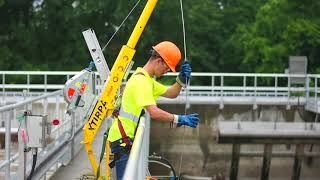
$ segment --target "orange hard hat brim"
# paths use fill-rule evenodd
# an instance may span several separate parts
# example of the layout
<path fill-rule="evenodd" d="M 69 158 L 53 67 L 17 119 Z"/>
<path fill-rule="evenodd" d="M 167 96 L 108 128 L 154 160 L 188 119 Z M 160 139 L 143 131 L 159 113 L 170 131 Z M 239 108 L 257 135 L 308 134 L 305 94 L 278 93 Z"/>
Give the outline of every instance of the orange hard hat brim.
<path fill-rule="evenodd" d="M 171 65 L 170 66 L 165 58 L 164 58 L 159 54 L 166 64 L 170 69 L 172 72 L 176 72 L 175 67 Z M 155 46 L 152 46 L 152 47 L 156 52 Z"/>
<path fill-rule="evenodd" d="M 164 59 L 165 62 L 168 67 L 169 67 L 172 72 L 176 72 L 175 67 L 173 67 L 173 66 L 168 64 L 166 60 Z M 163 59 L 163 58 L 162 57 L 162 59 Z"/>

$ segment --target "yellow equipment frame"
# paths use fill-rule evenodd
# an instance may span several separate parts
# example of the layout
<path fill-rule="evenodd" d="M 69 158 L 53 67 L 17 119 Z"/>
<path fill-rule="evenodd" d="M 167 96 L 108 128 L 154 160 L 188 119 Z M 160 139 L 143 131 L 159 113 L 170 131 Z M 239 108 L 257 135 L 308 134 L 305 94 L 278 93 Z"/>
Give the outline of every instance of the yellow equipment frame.
<path fill-rule="evenodd" d="M 114 109 L 115 102 L 116 98 L 116 92 L 120 85 L 125 73 L 127 67 L 131 61 L 135 53 L 135 47 L 155 7 L 158 0 L 148 0 L 130 37 L 126 45 L 123 45 L 120 51 L 112 68 L 107 84 L 105 88 L 101 94 L 93 110 L 93 111 L 83 129 L 84 137 L 84 141 L 81 142 L 84 144 L 94 173 L 97 174 L 97 165 L 92 148 L 92 143 L 105 117 L 111 116 Z M 106 143 L 106 157 L 106 180 L 110 175 L 110 171 L 108 167 L 110 149 L 109 148 L 109 143 Z M 101 175 L 100 177 L 96 177 L 101 180 Z"/>

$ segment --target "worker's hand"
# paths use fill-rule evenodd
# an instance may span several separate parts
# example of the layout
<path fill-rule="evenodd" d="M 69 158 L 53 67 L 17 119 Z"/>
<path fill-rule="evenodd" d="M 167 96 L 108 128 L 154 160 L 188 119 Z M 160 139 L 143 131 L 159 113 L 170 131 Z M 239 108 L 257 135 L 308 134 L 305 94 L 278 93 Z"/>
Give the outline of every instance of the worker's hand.
<path fill-rule="evenodd" d="M 191 113 L 193 114 L 183 115 L 179 115 L 178 117 L 178 121 L 177 126 L 179 127 L 183 125 L 186 125 L 193 128 L 196 128 L 200 119 L 198 118 L 199 114 L 197 113 Z"/>
<path fill-rule="evenodd" d="M 189 61 L 184 61 L 181 67 L 181 68 L 180 72 L 177 78 L 176 77 L 176 81 L 182 86 L 185 87 L 187 81 L 188 82 L 190 80 L 192 69 L 190 64 Z"/>

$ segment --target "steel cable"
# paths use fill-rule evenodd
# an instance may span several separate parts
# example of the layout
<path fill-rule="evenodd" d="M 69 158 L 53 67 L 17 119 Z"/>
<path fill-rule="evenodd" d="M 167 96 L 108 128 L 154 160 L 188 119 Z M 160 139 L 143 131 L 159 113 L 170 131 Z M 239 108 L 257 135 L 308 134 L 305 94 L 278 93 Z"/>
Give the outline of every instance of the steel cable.
<path fill-rule="evenodd" d="M 104 46 L 102 50 L 103 52 L 104 50 L 109 44 L 114 37 L 125 22 L 131 14 L 135 8 L 136 8 L 140 1 L 140 0 L 137 1 L 137 2 L 127 15 L 118 27 L 117 29 L 113 34 L 106 44 Z"/>
<path fill-rule="evenodd" d="M 184 16 L 183 5 L 182 0 L 180 0 L 181 17 L 182 23 L 183 38 L 184 52 L 184 61 L 187 61 L 187 55 L 186 40 L 185 25 L 184 20 Z M 183 147 L 181 152 L 179 166 L 178 175 L 178 179 L 180 179 L 181 171 L 182 164 L 184 151 L 185 141 L 185 129 L 186 127 L 184 126 L 182 138 L 182 143 Z M 185 86 L 186 100 L 185 106 L 185 110 L 184 114 L 186 115 L 187 114 L 188 104 L 188 86 L 190 82 L 190 79 L 189 82 L 186 78 Z"/>

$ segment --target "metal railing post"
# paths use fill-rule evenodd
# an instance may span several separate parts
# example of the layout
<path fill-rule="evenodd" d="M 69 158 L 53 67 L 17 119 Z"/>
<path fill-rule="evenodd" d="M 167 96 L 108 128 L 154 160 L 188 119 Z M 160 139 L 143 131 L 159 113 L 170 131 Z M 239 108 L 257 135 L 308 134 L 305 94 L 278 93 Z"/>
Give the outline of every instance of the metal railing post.
<path fill-rule="evenodd" d="M 44 74 L 44 83 L 45 89 L 45 93 L 47 93 L 47 74 Z"/>
<path fill-rule="evenodd" d="M 247 95 L 246 94 L 246 76 L 243 76 L 243 96 Z"/>
<path fill-rule="evenodd" d="M 215 76 L 211 76 L 211 85 L 212 91 L 211 89 L 212 95 L 213 97 L 215 93 L 214 92 L 215 80 Z"/>
<path fill-rule="evenodd" d="M 253 103 L 253 109 L 257 109 L 257 101 L 256 103 L 257 99 L 257 77 L 255 74 L 254 79 L 254 103 L 253 101 L 254 105 Z"/>
<path fill-rule="evenodd" d="M 19 142 L 18 150 L 19 158 L 18 163 L 19 161 L 18 174 L 18 179 L 21 180 L 25 180 L 26 178 L 26 158 L 25 145 L 21 136 L 19 134 L 18 136 L 18 144 Z"/>
<path fill-rule="evenodd" d="M 220 79 L 220 88 L 221 86 L 220 95 L 220 100 L 219 109 L 223 109 L 224 108 L 223 99 L 223 95 L 224 91 L 223 93 L 224 81 L 224 76 L 222 75 Z"/>
<path fill-rule="evenodd" d="M 315 83 L 314 87 L 315 91 L 314 89 L 315 94 L 314 98 L 316 103 L 317 103 L 317 92 L 318 94 L 317 86 L 317 82 L 318 80 L 317 79 L 319 78 L 315 77 Z"/>
<path fill-rule="evenodd" d="M 220 94 L 221 92 L 220 96 L 223 96 L 223 92 L 224 82 L 224 76 L 221 76 L 220 81 L 220 88 L 221 86 Z"/>
<path fill-rule="evenodd" d="M 60 103 L 59 99 L 60 101 L 60 96 L 58 95 L 56 95 L 55 111 L 55 117 L 59 119 L 60 119 L 59 113 L 60 115 L 59 111 L 60 107 Z"/>
<path fill-rule="evenodd" d="M 30 74 L 27 74 L 27 90 L 28 94 L 30 91 L 29 86 L 30 88 Z"/>
<path fill-rule="evenodd" d="M 2 91 L 2 97 L 3 101 L 2 102 L 4 106 L 5 104 L 5 74 L 2 74 L 2 88 L 3 86 Z"/>
<path fill-rule="evenodd" d="M 275 97 L 277 97 L 277 93 L 278 83 L 278 77 L 276 75 L 275 80 Z"/>
<path fill-rule="evenodd" d="M 288 82 L 287 87 L 288 85 L 287 99 L 287 107 L 285 108 L 290 109 L 290 102 L 289 99 L 290 101 L 291 91 L 290 93 L 291 89 L 291 87 L 290 80 L 291 82 L 290 78 L 290 74 L 288 74 Z"/>
<path fill-rule="evenodd" d="M 11 162 L 10 162 L 11 146 L 10 148 L 11 144 L 11 120 L 7 111 L 5 118 L 7 119 L 5 121 L 6 123 L 5 141 L 5 158 L 8 163 L 5 169 L 5 174 L 6 180 L 10 180 L 10 168 Z"/>
<path fill-rule="evenodd" d="M 310 95 L 310 78 L 311 77 L 307 76 L 306 81 L 306 85 L 305 86 L 306 90 L 305 95 L 307 103 L 308 102 Z"/>
<path fill-rule="evenodd" d="M 257 89 L 257 76 L 254 76 L 254 97 L 256 97 Z"/>

